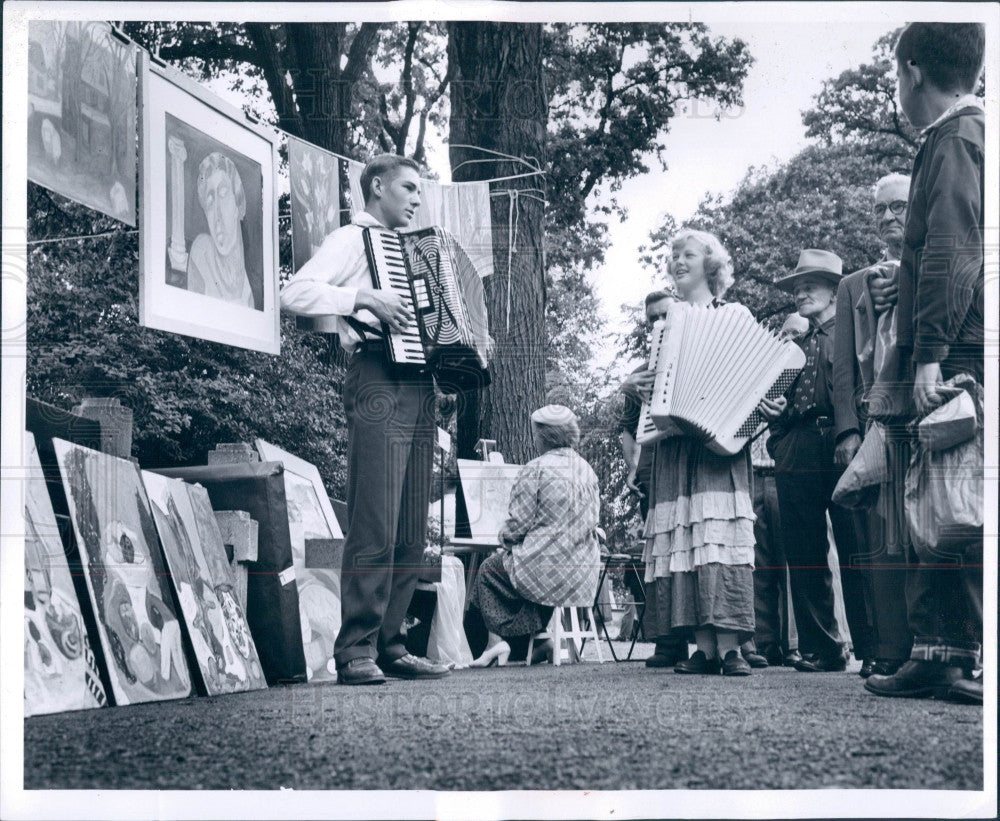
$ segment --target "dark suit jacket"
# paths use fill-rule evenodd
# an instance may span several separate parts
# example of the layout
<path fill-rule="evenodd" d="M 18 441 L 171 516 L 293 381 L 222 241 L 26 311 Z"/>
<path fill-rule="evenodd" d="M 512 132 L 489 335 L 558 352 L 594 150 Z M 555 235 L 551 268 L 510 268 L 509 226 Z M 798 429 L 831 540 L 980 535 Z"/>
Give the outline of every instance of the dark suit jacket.
<path fill-rule="evenodd" d="M 865 415 L 863 400 L 866 392 L 874 382 L 873 356 L 878 317 L 875 313 L 867 286 L 866 276 L 872 273 L 871 267 L 851 273 L 838 284 L 833 366 L 833 399 L 835 422 L 835 433 L 837 440 L 853 432 L 863 435 Z"/>

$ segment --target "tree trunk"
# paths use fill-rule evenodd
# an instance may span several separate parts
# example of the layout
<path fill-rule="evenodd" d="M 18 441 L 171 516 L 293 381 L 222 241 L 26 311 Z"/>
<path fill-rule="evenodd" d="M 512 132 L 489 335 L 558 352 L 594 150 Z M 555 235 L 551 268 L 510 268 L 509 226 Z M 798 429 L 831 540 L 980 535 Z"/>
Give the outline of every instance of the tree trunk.
<path fill-rule="evenodd" d="M 513 203 L 516 217 L 512 226 L 510 195 L 491 196 L 495 274 L 484 280 L 491 333 L 497 344 L 491 368 L 492 384 L 477 401 L 465 401 L 459 421 L 458 456 L 469 459 L 477 438 L 493 438 L 508 461 L 523 464 L 533 456 L 529 414 L 544 402 L 544 303 L 543 204 L 535 193 L 536 198 L 523 196 Z M 495 159 L 495 155 L 463 146 L 472 146 L 525 159 L 544 168 L 547 114 L 547 100 L 542 77 L 541 25 L 482 22 L 448 22 L 448 56 L 451 79 L 450 158 L 454 182 L 488 179 L 526 172 L 525 164 L 509 161 L 463 163 L 469 160 Z M 493 193 L 544 188 L 544 176 L 538 175 L 492 185 Z"/>

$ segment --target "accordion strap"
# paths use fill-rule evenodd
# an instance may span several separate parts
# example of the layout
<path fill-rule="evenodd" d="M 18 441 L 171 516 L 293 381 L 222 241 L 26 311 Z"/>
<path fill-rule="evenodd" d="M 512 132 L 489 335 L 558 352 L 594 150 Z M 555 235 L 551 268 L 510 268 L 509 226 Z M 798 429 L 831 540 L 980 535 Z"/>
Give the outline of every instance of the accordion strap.
<path fill-rule="evenodd" d="M 352 316 L 344 316 L 346 323 L 359 335 L 362 340 L 369 339 L 368 334 L 371 334 L 380 339 L 385 339 L 386 335 L 383 331 L 361 322 Z"/>

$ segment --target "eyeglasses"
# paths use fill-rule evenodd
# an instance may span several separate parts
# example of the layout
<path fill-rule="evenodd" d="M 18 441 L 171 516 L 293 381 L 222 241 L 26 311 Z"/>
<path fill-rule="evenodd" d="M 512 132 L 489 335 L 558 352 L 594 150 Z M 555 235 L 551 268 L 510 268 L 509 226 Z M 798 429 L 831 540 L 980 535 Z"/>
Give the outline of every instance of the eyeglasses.
<path fill-rule="evenodd" d="M 896 200 L 889 203 L 881 202 L 876 203 L 873 210 L 875 217 L 882 217 L 888 207 L 892 214 L 897 216 L 903 213 L 907 207 L 907 202 L 902 200 Z"/>

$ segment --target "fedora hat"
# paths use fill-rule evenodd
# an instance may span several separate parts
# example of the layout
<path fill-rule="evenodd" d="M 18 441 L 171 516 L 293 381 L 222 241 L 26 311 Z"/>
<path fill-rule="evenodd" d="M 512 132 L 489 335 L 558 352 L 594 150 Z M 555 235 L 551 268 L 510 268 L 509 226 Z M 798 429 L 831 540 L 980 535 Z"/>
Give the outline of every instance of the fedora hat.
<path fill-rule="evenodd" d="M 843 264 L 841 258 L 832 252 L 816 249 L 805 249 L 800 252 L 797 266 L 793 272 L 777 280 L 775 286 L 787 292 L 792 292 L 797 284 L 807 276 L 819 277 L 826 280 L 835 286 L 843 276 Z"/>

